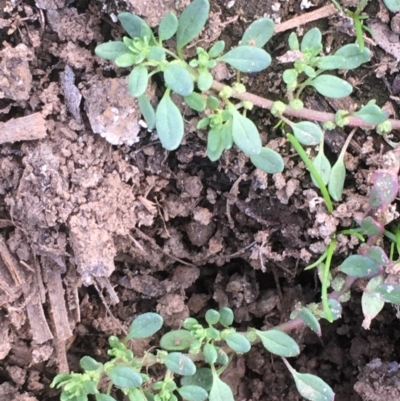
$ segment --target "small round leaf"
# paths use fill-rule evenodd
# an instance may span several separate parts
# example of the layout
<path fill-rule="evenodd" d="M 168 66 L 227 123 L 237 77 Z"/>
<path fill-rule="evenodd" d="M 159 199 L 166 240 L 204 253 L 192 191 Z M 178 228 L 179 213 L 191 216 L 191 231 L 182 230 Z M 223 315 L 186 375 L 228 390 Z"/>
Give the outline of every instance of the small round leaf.
<path fill-rule="evenodd" d="M 245 153 L 250 156 L 257 155 L 261 152 L 262 145 L 259 133 L 257 128 L 253 122 L 239 113 L 235 110 L 233 113 L 232 132 L 233 140 L 238 147 Z"/>
<path fill-rule="evenodd" d="M 256 167 L 265 172 L 271 174 L 279 173 L 283 171 L 284 167 L 284 162 L 280 154 L 273 150 L 269 148 L 263 147 L 258 155 L 250 156 L 250 160 Z"/>
<path fill-rule="evenodd" d="M 128 89 L 131 96 L 136 97 L 143 95 L 146 91 L 148 83 L 148 72 L 146 67 L 142 65 L 138 65 L 133 69 L 129 75 L 128 82 Z"/>
<path fill-rule="evenodd" d="M 86 371 L 95 371 L 99 369 L 102 365 L 102 364 L 98 362 L 94 359 L 89 356 L 85 356 L 80 359 L 80 366 Z"/>
<path fill-rule="evenodd" d="M 196 371 L 194 375 L 190 376 L 183 377 L 181 380 L 181 384 L 184 386 L 192 385 L 196 385 L 201 387 L 208 392 L 211 388 L 212 384 L 212 373 L 210 368 L 201 368 Z"/>
<path fill-rule="evenodd" d="M 244 353 L 248 352 L 251 348 L 251 344 L 247 338 L 243 335 L 239 333 L 230 333 L 225 339 L 226 342 L 229 347 L 237 353 Z"/>
<path fill-rule="evenodd" d="M 204 401 L 208 398 L 208 394 L 206 390 L 205 391 L 202 387 L 195 385 L 186 385 L 188 386 L 183 386 L 178 389 L 178 391 L 181 396 L 184 400 L 191 401 Z"/>
<path fill-rule="evenodd" d="M 132 368 L 123 366 L 117 366 L 108 371 L 108 375 L 113 383 L 115 385 L 121 388 L 129 388 L 140 387 L 142 384 L 142 379 L 141 375 Z"/>
<path fill-rule="evenodd" d="M 157 108 L 156 113 L 156 129 L 162 145 L 166 150 L 174 150 L 178 148 L 182 140 L 184 133 L 184 125 L 183 118 L 178 108 L 171 99 L 168 91 L 166 91 Z"/>
<path fill-rule="evenodd" d="M 220 60 L 230 65 L 234 68 L 242 72 L 249 73 L 258 72 L 263 70 L 269 66 L 271 62 L 271 58 L 269 54 L 262 49 L 249 46 L 240 46 L 231 50 L 224 55 L 218 60 Z"/>
<path fill-rule="evenodd" d="M 197 339 L 187 330 L 181 329 L 179 330 L 174 330 L 169 332 L 162 336 L 160 343 L 161 348 L 170 351 L 180 351 L 184 350 L 189 349 L 192 342 Z"/>
<path fill-rule="evenodd" d="M 162 327 L 163 323 L 163 319 L 160 315 L 156 313 L 149 312 L 138 316 L 131 324 L 129 330 L 128 334 L 127 339 L 140 338 L 146 338 L 150 337 L 158 331 Z"/>
<path fill-rule="evenodd" d="M 165 364 L 169 370 L 177 374 L 184 376 L 189 376 L 193 375 L 196 371 L 196 367 L 192 360 L 186 355 L 179 352 L 171 352 L 165 360 Z"/>
<path fill-rule="evenodd" d="M 193 80 L 190 74 L 186 68 L 179 65 L 173 64 L 168 64 L 164 72 L 164 77 L 166 85 L 179 95 L 184 96 L 188 96 L 193 92 L 194 86 Z"/>
<path fill-rule="evenodd" d="M 346 81 L 337 77 L 332 75 L 322 74 L 313 79 L 310 85 L 312 86 L 322 95 L 329 98 L 342 98 L 347 96 L 351 94 L 353 89 L 351 85 Z"/>
<path fill-rule="evenodd" d="M 261 18 L 251 23 L 251 24 L 246 30 L 241 40 L 240 45 L 243 46 L 252 46 L 260 48 L 264 46 L 270 39 L 274 33 L 274 24 L 272 20 L 268 18 Z"/>
<path fill-rule="evenodd" d="M 205 318 L 208 324 L 210 325 L 214 325 L 218 323 L 220 316 L 219 312 L 213 309 L 208 309 L 205 315 Z"/>
<path fill-rule="evenodd" d="M 310 401 L 333 401 L 335 397 L 334 393 L 330 386 L 317 376 L 310 374 L 306 374 L 298 372 L 294 370 L 291 372 L 295 381 L 296 387 L 300 394 L 306 399 Z"/>
<path fill-rule="evenodd" d="M 376 261 L 371 258 L 367 256 L 361 255 L 351 255 L 343 261 L 339 268 L 342 272 L 350 276 L 360 278 L 366 277 L 370 277 L 376 275 L 380 272 L 380 265 Z"/>
<path fill-rule="evenodd" d="M 208 343 L 204 345 L 203 349 L 203 353 L 205 362 L 211 365 L 215 363 L 217 360 L 218 354 L 215 346 L 211 344 Z"/>
<path fill-rule="evenodd" d="M 307 146 L 311 146 L 316 145 L 320 143 L 323 137 L 323 133 L 321 129 L 317 124 L 307 121 L 303 121 L 301 122 L 292 124 L 291 126 L 293 133 L 300 143 Z"/>
<path fill-rule="evenodd" d="M 298 355 L 300 352 L 299 346 L 297 344 L 289 335 L 279 330 L 272 329 L 265 331 L 256 331 L 257 335 L 261 339 L 262 343 L 267 350 L 273 354 L 285 357 L 292 357 Z"/>
<path fill-rule="evenodd" d="M 220 316 L 219 323 L 226 327 L 231 326 L 234 320 L 234 315 L 233 310 L 227 307 L 223 307 L 219 310 Z"/>
<path fill-rule="evenodd" d="M 170 12 L 169 11 L 163 18 L 160 23 L 158 31 L 160 41 L 161 40 L 167 40 L 171 38 L 176 32 L 178 28 L 178 20 L 174 13 Z"/>

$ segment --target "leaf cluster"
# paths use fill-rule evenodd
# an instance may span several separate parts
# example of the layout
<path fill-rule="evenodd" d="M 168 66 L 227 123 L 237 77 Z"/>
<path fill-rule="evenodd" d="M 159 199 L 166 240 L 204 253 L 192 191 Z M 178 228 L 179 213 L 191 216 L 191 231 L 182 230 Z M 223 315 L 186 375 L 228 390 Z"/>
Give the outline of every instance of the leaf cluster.
<path fill-rule="evenodd" d="M 88 401 L 88 395 L 93 395 L 96 401 L 116 401 L 112 391 L 113 386 L 133 401 L 178 401 L 178 394 L 182 399 L 190 401 L 234 401 L 232 389 L 220 377 L 231 361 L 233 353 L 239 354 L 248 353 L 255 341 L 260 341 L 267 350 L 273 354 L 285 358 L 297 356 L 301 351 L 294 339 L 282 331 L 274 329 L 264 331 L 250 329 L 245 333 L 239 333 L 232 327 L 234 316 L 231 309 L 225 307 L 218 310 L 208 310 L 205 316 L 205 326 L 192 317 L 184 320 L 182 329 L 169 331 L 160 338 L 160 346 L 157 351 L 149 350 L 144 357 L 136 357 L 128 345 L 128 341 L 151 337 L 161 328 L 163 321 L 162 316 L 151 312 L 140 315 L 133 321 L 125 338 L 121 342 L 115 335 L 109 338 L 110 348 L 108 354 L 113 358 L 105 364 L 85 355 L 80 362 L 83 373 L 58 374 L 53 380 L 51 387 L 62 388 L 60 401 Z M 300 374 L 293 369 L 285 359 L 285 363 L 295 380 L 297 388 L 306 399 L 318 401 L 332 400 L 334 395 L 329 386 L 316 376 Z M 146 368 L 155 364 L 163 365 L 165 369 L 164 377 L 156 381 L 148 375 Z M 201 355 L 204 361 L 209 367 L 198 368 L 193 360 L 195 355 Z M 105 377 L 110 384 L 105 392 L 100 388 Z M 325 390 L 325 399 L 318 395 L 322 385 Z"/>

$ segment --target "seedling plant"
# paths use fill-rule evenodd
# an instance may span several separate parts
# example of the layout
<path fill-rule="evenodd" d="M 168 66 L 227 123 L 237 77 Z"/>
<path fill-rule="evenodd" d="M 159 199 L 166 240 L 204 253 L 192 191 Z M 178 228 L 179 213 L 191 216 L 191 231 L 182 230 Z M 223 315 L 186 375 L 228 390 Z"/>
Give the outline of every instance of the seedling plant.
<path fill-rule="evenodd" d="M 182 102 L 202 115 L 197 128 L 207 130 L 207 155 L 213 161 L 218 160 L 224 151 L 235 145 L 248 156 L 256 167 L 268 173 L 281 172 L 285 165 L 279 153 L 263 145 L 257 127 L 247 116 L 255 104 L 268 109 L 279 120 L 277 125 L 308 168 L 314 185 L 320 189 L 329 214 L 333 212 L 334 201 L 339 201 L 342 195 L 346 173 L 344 158 L 347 147 L 355 130 L 350 134 L 342 151 L 332 167 L 324 152 L 324 131 L 339 126 L 374 128 L 382 135 L 387 135 L 392 128 L 386 114 L 373 100 L 356 111 L 339 110 L 334 117 L 304 108 L 301 97 L 305 90 L 311 89 L 326 97 L 339 98 L 350 95 L 353 89 L 348 82 L 332 74 L 332 70 L 355 69 L 371 59 L 370 51 L 359 42 L 342 46 L 331 55 L 324 55 L 321 32 L 316 28 L 311 29 L 300 40 L 295 33 L 289 34 L 287 60 L 292 66 L 285 70 L 282 77 L 286 87 L 286 101 L 275 102 L 250 94 L 239 80 L 230 86 L 214 81 L 212 70 L 220 61 L 243 73 L 256 73 L 268 68 L 272 58 L 262 47 L 273 37 L 274 25 L 270 19 L 263 18 L 252 23 L 245 32 L 238 46 L 225 52 L 225 42 L 218 41 L 208 49 L 197 47 L 193 57 L 187 47 L 200 33 L 208 19 L 209 5 L 208 0 L 194 0 L 178 18 L 170 12 L 162 20 L 156 34 L 137 15 L 122 13 L 118 17 L 128 36 L 121 41 L 103 43 L 96 48 L 96 55 L 115 62 L 118 67 L 133 67 L 128 78 L 129 93 L 138 99 L 138 104 L 149 129 L 155 128 L 164 148 L 171 151 L 178 148 L 184 136 L 184 119 L 176 102 Z M 332 237 L 323 255 L 307 269 L 317 268 L 322 285 L 321 304 L 297 305 L 288 322 L 265 332 L 252 327 L 242 334 L 233 327 L 234 317 L 231 309 L 210 310 L 205 314 L 205 325 L 193 318 L 185 319 L 182 329 L 168 332 L 162 336 L 156 351 L 151 349 L 143 356 L 135 356 L 129 347 L 129 341 L 153 336 L 163 325 L 162 316 L 151 312 L 137 316 L 123 341 L 114 336 L 109 339 L 111 360 L 102 364 L 87 355 L 80 360 L 84 373 L 57 374 L 51 386 L 62 388 L 61 401 L 86 401 L 91 393 L 97 401 L 114 401 L 120 393 L 135 401 L 175 401 L 180 397 L 189 401 L 234 401 L 232 390 L 220 377 L 235 355 L 247 353 L 256 343 L 261 343 L 267 351 L 281 358 L 293 377 L 298 390 L 305 399 L 313 401 L 330 401 L 335 398 L 332 389 L 320 377 L 297 372 L 287 360 L 299 354 L 299 345 L 286 333 L 304 324 L 321 337 L 320 318 L 331 322 L 341 317 L 342 303 L 349 299 L 350 289 L 356 280 L 365 281 L 362 299 L 364 327 L 368 328 L 385 303 L 400 305 L 400 286 L 387 282 L 387 275 L 400 259 L 400 228 L 393 225 L 393 208 L 399 189 L 400 149 L 398 145 L 395 150 L 387 153 L 385 166 L 374 173 L 369 201 L 370 212 L 352 228 L 339 231 Z M 331 267 L 338 235 L 354 235 L 362 242 L 357 254 L 348 256 L 336 270 Z M 155 110 L 146 95 L 150 78 L 157 73 L 163 74 L 165 91 Z M 150 377 L 148 368 L 155 364 L 164 365 L 164 375 L 160 378 Z M 303 146 L 319 146 L 315 157 L 310 158 Z M 355 13 L 359 17 L 366 2 L 361 1 Z"/>

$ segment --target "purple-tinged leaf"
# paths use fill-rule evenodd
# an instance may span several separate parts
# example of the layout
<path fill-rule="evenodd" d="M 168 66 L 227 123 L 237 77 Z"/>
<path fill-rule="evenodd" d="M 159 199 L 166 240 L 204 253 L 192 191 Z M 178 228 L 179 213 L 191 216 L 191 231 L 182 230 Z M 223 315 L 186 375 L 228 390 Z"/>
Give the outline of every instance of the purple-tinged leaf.
<path fill-rule="evenodd" d="M 399 190 L 398 175 L 388 171 L 382 170 L 378 170 L 373 175 L 373 186 L 371 190 L 370 197 L 370 202 L 371 206 L 377 207 L 385 209 L 393 202 L 396 197 Z"/>
<path fill-rule="evenodd" d="M 391 284 L 379 284 L 370 294 L 381 300 L 385 302 L 390 303 L 397 305 L 400 305 L 400 287 L 399 285 Z"/>
<path fill-rule="evenodd" d="M 384 231 L 384 227 L 378 222 L 371 217 L 369 216 L 362 221 L 360 229 L 361 230 L 361 234 L 370 236 L 373 235 L 379 235 L 383 233 Z"/>
<path fill-rule="evenodd" d="M 339 270 L 348 275 L 354 277 L 360 278 L 367 277 L 371 277 L 378 274 L 380 271 L 380 265 L 376 261 L 369 257 L 364 255 L 352 255 L 345 259 L 339 268 Z"/>
<path fill-rule="evenodd" d="M 370 246 L 367 252 L 367 256 L 374 260 L 381 266 L 387 266 L 391 264 L 390 260 L 382 248 L 378 246 Z"/>
<path fill-rule="evenodd" d="M 367 291 L 364 292 L 362 296 L 362 309 L 364 317 L 364 320 L 361 326 L 365 329 L 369 329 L 372 321 L 378 314 L 382 309 L 384 305 L 384 301 L 383 301 L 370 292 L 372 291 L 379 285 L 383 283 L 383 276 L 376 276 L 369 281 L 366 287 Z"/>

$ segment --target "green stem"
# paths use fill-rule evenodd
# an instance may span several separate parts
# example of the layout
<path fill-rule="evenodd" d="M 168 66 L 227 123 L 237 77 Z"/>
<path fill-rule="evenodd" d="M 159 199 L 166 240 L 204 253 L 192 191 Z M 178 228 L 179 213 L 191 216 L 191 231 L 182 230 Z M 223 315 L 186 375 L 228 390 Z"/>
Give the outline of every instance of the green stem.
<path fill-rule="evenodd" d="M 358 232 L 354 229 L 347 229 L 339 232 L 339 234 L 349 235 L 353 235 L 358 238 L 361 242 L 365 242 L 365 238 Z"/>
<path fill-rule="evenodd" d="M 310 270 L 316 267 L 320 264 L 326 259 L 327 255 L 327 249 L 315 262 L 307 266 L 306 266 L 304 270 Z"/>
<path fill-rule="evenodd" d="M 323 273 L 322 282 L 321 296 L 323 308 L 325 314 L 325 318 L 331 323 L 332 323 L 334 319 L 329 305 L 328 298 L 328 289 L 329 275 L 331 264 L 332 259 L 336 243 L 336 237 L 334 237 L 330 243 L 327 250 L 327 256 L 325 264 Z"/>
<path fill-rule="evenodd" d="M 330 214 L 333 212 L 333 205 L 328 191 L 321 177 L 312 162 L 299 142 L 292 134 L 287 134 L 286 136 L 310 172 L 313 176 L 317 183 L 320 189 L 326 204 L 327 209 Z"/>

